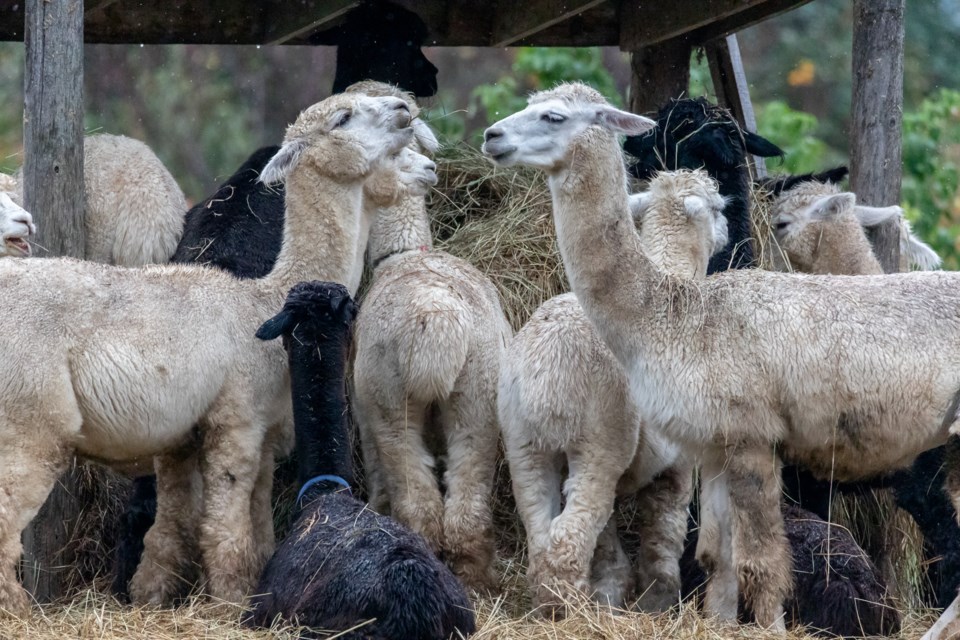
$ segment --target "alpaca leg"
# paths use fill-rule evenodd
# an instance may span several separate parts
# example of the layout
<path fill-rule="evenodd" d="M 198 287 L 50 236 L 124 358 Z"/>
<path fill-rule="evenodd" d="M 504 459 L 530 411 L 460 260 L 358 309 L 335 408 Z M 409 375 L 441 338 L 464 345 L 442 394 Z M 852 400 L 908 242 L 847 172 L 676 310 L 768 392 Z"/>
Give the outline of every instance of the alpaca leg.
<path fill-rule="evenodd" d="M 793 587 L 792 560 L 780 507 L 780 460 L 769 446 L 746 449 L 734 449 L 728 454 L 727 465 L 734 529 L 734 555 L 745 602 L 752 609 L 758 624 L 776 631 L 785 631 L 783 604 Z"/>
<path fill-rule="evenodd" d="M 177 598 L 183 596 L 197 577 L 199 556 L 196 537 L 200 507 L 198 498 L 199 482 L 198 458 L 194 452 L 158 456 L 155 460 L 157 503 L 156 518 L 144 538 L 144 547 L 140 562 L 129 586 L 131 600 L 137 604 L 170 605 Z"/>
<path fill-rule="evenodd" d="M 955 517 L 960 523 L 960 441 L 954 433 L 946 444 L 944 464 L 946 468 L 946 477 L 944 483 L 944 489 L 951 501 L 955 512 Z M 931 629 L 923 636 L 922 640 L 944 640 L 955 637 L 957 622 L 960 617 L 960 595 L 958 595 L 943 612 Z"/>
<path fill-rule="evenodd" d="M 715 454 L 705 459 L 700 472 L 701 481 L 699 530 L 696 557 L 708 578 L 704 598 L 704 613 L 727 622 L 735 622 L 737 618 L 738 592 L 738 581 L 733 555 L 733 525 L 730 512 L 729 477 L 723 466 L 723 454 Z"/>
<path fill-rule="evenodd" d="M 253 588 L 263 566 L 262 559 L 255 546 L 253 522 L 251 516 L 251 503 L 254 486 L 261 470 L 261 462 L 266 428 L 242 428 L 235 412 L 230 412 L 232 420 L 212 417 L 204 435 L 204 449 L 201 467 L 204 489 L 204 512 L 200 522 L 200 546 L 208 581 L 208 591 L 212 597 L 239 604 Z"/>
<path fill-rule="evenodd" d="M 635 497 L 640 523 L 638 530 L 641 539 L 640 556 L 638 562 L 637 583 L 640 594 L 639 606 L 641 610 L 649 612 L 665 611 L 679 602 L 681 587 L 679 561 L 683 551 L 688 515 L 688 507 L 692 491 L 692 469 L 687 464 L 680 464 L 664 471 L 656 477 L 652 483 L 639 491 Z"/>
<path fill-rule="evenodd" d="M 263 448 L 260 464 L 260 470 L 253 488 L 251 499 L 251 518 L 253 525 L 254 543 L 259 563 L 264 566 L 274 552 L 276 542 L 273 521 L 272 499 L 273 479 L 275 464 L 275 452 L 269 444 Z"/>
<path fill-rule="evenodd" d="M 361 416 L 362 411 L 355 402 L 354 410 L 357 421 L 363 462 L 363 473 L 367 494 L 368 505 L 377 513 L 390 514 L 390 505 L 385 486 L 382 464 L 373 433 L 369 429 L 370 422 L 365 415 Z"/>
<path fill-rule="evenodd" d="M 569 475 L 564 485 L 566 501 L 563 511 L 553 522 L 550 529 L 549 551 L 545 560 L 545 576 L 547 584 L 552 586 L 561 596 L 570 589 L 585 594 L 590 590 L 590 566 L 597 544 L 598 537 L 612 516 L 616 490 L 617 481 L 630 459 L 625 460 L 622 466 L 610 462 L 606 451 L 586 452 L 571 450 L 568 454 Z"/>
<path fill-rule="evenodd" d="M 379 421 L 370 424 L 371 433 L 375 434 L 375 445 L 380 453 L 380 461 L 393 515 L 397 520 L 424 536 L 436 554 L 443 549 L 443 499 L 434 472 L 434 459 L 425 446 L 423 439 L 423 427 L 426 411 L 424 406 L 412 403 L 408 405 L 397 410 L 382 413 Z"/>
<path fill-rule="evenodd" d="M 634 591 L 635 585 L 631 564 L 629 559 L 621 544 L 617 529 L 616 516 L 611 516 L 598 539 L 591 566 L 591 587 L 594 599 L 601 603 L 614 608 L 623 608 L 627 600 Z"/>
<path fill-rule="evenodd" d="M 550 529 L 552 521 L 561 513 L 561 465 L 558 453 L 536 450 L 532 443 L 512 440 L 508 431 L 504 435 L 506 456 L 509 465 L 516 505 L 526 532 L 527 544 L 528 583 L 532 592 L 534 607 L 538 606 L 544 597 L 551 598 L 544 576 L 546 556 L 549 552 Z"/>
<path fill-rule="evenodd" d="M 37 437 L 36 428 L 20 429 L 4 424 L 8 434 L 0 437 L 0 612 L 22 613 L 29 608 L 31 598 L 16 578 L 22 550 L 21 534 L 40 509 L 60 476 L 67 468 L 71 453 L 54 441 L 44 442 Z M 44 431 L 42 435 L 52 438 L 49 431 Z"/>
<path fill-rule="evenodd" d="M 448 465 L 445 473 L 444 548 L 448 562 L 466 585 L 477 590 L 491 593 L 497 590 L 499 581 L 495 566 L 496 556 L 492 517 L 492 499 L 499 435 L 495 410 L 495 390 L 490 389 L 481 394 L 460 394 L 460 399 L 454 407 L 441 407 L 441 418 L 447 443 Z"/>

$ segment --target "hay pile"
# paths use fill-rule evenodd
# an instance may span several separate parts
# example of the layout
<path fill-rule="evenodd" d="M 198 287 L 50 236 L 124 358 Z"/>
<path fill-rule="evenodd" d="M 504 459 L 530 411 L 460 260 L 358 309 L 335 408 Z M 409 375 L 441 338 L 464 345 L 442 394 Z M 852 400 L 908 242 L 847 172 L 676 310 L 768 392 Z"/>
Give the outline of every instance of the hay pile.
<path fill-rule="evenodd" d="M 474 148 L 461 144 L 441 150 L 437 160 L 439 181 L 428 204 L 436 247 L 468 261 L 491 279 L 501 294 L 505 312 L 514 329 L 519 329 L 542 302 L 569 289 L 560 259 L 552 217 L 551 199 L 543 173 L 525 167 L 497 169 Z"/>
<path fill-rule="evenodd" d="M 193 598 L 178 608 L 170 610 L 125 607 L 110 598 L 92 590 L 79 594 L 71 603 L 34 608 L 28 616 L 12 617 L 0 612 L 0 639 L 58 640 L 73 638 L 79 640 L 127 640 L 131 638 L 149 638 L 153 640 L 292 640 L 299 638 L 298 628 L 277 623 L 269 630 L 253 631 L 242 628 L 238 622 L 243 611 L 240 607 Z M 634 613 L 613 614 L 588 601 L 568 601 L 569 617 L 558 622 L 548 621 L 528 614 L 517 605 L 519 594 L 509 591 L 499 598 L 484 598 L 477 601 L 478 632 L 470 637 L 480 640 L 634 640 L 641 638 L 656 640 L 814 640 L 815 636 L 796 631 L 783 635 L 772 634 L 753 625 L 725 626 L 703 619 L 691 606 L 682 606 L 678 612 L 657 616 Z M 934 620 L 934 615 L 911 615 L 904 620 L 904 630 L 894 638 L 918 639 Z"/>

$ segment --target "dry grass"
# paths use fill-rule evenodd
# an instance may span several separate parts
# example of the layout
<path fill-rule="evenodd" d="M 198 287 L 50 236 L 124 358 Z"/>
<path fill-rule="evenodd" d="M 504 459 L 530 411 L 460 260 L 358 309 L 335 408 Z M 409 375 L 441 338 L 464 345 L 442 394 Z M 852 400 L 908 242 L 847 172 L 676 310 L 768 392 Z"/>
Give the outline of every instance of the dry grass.
<path fill-rule="evenodd" d="M 239 623 L 242 612 L 240 607 L 194 598 L 176 609 L 126 608 L 109 597 L 94 591 L 83 591 L 69 603 L 35 608 L 25 617 L 13 617 L 0 612 L 0 639 L 59 640 L 70 637 L 79 640 L 126 640 L 130 638 L 149 638 L 153 640 L 250 640 L 260 639 L 291 640 L 299 637 L 297 627 L 276 623 L 271 629 L 254 631 L 242 628 Z M 736 626 L 719 624 L 703 618 L 690 606 L 684 605 L 677 611 L 657 616 L 626 612 L 613 613 L 588 601 L 568 601 L 569 616 L 555 623 L 524 611 L 522 594 L 509 591 L 499 598 L 485 598 L 477 601 L 478 631 L 473 637 L 478 640 L 636 640 L 641 638 L 653 640 L 763 640 L 767 639 L 806 640 L 816 637 L 794 630 L 783 637 L 751 625 Z M 894 638 L 909 639 L 919 638 L 932 622 L 932 615 L 910 615 L 904 622 L 904 631 Z"/>

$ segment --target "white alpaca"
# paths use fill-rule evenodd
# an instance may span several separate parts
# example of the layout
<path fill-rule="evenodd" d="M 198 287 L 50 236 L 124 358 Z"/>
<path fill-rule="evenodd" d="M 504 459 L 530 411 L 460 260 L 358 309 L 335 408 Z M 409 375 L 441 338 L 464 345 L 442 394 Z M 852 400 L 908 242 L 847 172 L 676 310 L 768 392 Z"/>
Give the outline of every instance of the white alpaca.
<path fill-rule="evenodd" d="M 37 232 L 31 215 L 11 199 L 6 193 L 0 192 L 0 237 L 2 241 L 0 245 L 0 257 L 6 256 L 23 257 L 31 255 L 31 248 L 27 240 L 30 235 Z"/>
<path fill-rule="evenodd" d="M 27 596 L 14 577 L 21 533 L 74 453 L 122 468 L 141 467 L 155 455 L 200 445 L 204 509 L 200 524 L 200 544 L 208 579 L 208 591 L 216 597 L 239 602 L 252 586 L 265 559 L 251 519 L 251 495 L 261 478 L 261 456 L 266 433 L 289 420 L 289 376 L 282 348 L 255 340 L 255 329 L 275 312 L 293 283 L 310 279 L 337 280 L 352 268 L 365 179 L 413 138 L 409 109 L 403 100 L 343 93 L 308 108 L 288 130 L 282 148 L 263 172 L 264 181 L 287 180 L 284 246 L 273 271 L 261 280 L 239 280 L 228 274 L 201 267 L 167 265 L 128 269 L 66 259 L 0 261 L 0 271 L 9 298 L 17 300 L 19 331 L 6 337 L 0 401 L 0 518 L 0 608 L 15 609 L 27 605 Z M 154 584 L 140 583 L 142 600 L 161 595 L 177 577 L 156 571 Z M 175 567 L 159 544 L 153 549 L 161 554 L 143 565 Z"/>
<path fill-rule="evenodd" d="M 491 504 L 498 438 L 495 402 L 496 382 L 505 343 L 512 332 L 502 310 L 497 292 L 491 281 L 466 261 L 433 249 L 424 197 L 409 197 L 379 212 L 369 239 L 368 259 L 373 269 L 373 280 L 357 321 L 353 403 L 363 445 L 365 467 L 372 505 L 424 535 L 436 552 L 442 551 L 457 575 L 469 586 L 483 591 L 497 588 Z M 446 453 L 445 496 L 441 492 L 434 471 L 437 442 Z"/>
<path fill-rule="evenodd" d="M 801 183 L 776 197 L 771 205 L 771 224 L 779 246 L 793 269 L 807 273 L 859 275 L 878 274 L 883 273 L 862 228 L 875 226 L 890 220 L 896 220 L 900 228 L 900 247 L 904 270 L 914 267 L 924 270 L 934 269 L 940 265 L 940 258 L 930 247 L 914 236 L 900 206 L 874 207 L 856 204 L 856 194 L 841 191 L 835 184 L 811 181 Z"/>
<path fill-rule="evenodd" d="M 632 589 L 629 563 L 619 544 L 612 514 L 615 493 L 638 493 L 647 524 L 640 533 L 642 544 L 638 575 L 643 610 L 664 610 L 676 602 L 680 589 L 679 563 L 686 527 L 692 470 L 688 461 L 678 459 L 678 451 L 655 430 L 644 428 L 629 394 L 626 373 L 593 328 L 573 294 L 563 294 L 544 303 L 510 342 L 501 372 L 498 394 L 498 412 L 517 503 L 528 537 L 528 578 L 536 605 L 561 603 L 563 591 L 571 586 L 614 606 L 623 606 Z M 688 278 L 704 278 L 710 256 L 727 244 L 724 199 L 718 195 L 716 182 L 702 171 L 657 174 L 645 194 L 630 197 L 642 222 L 640 241 L 645 251 L 664 271 Z M 563 486 L 565 505 L 561 511 L 561 473 L 565 463 L 569 475 Z M 597 548 L 591 585 L 590 563 Z M 597 537 L 610 521 L 599 545 Z"/>
<path fill-rule="evenodd" d="M 137 266 L 167 262 L 173 254 L 181 237 L 187 205 L 182 191 L 170 173 L 147 145 L 135 139 L 120 135 L 98 134 L 84 138 L 85 258 L 92 261 L 123 266 Z M 22 168 L 15 178 L 9 177 L 0 184 L 0 190 L 7 191 L 17 203 L 22 204 Z"/>
<path fill-rule="evenodd" d="M 547 170 L 561 252 L 572 288 L 606 344 L 625 367 L 642 418 L 663 425 L 667 436 L 701 457 L 703 482 L 700 544 L 697 555 L 710 574 L 704 609 L 726 620 L 736 620 L 738 592 L 750 603 L 760 624 L 783 629 L 782 602 L 791 584 L 790 564 L 779 506 L 779 454 L 822 475 L 843 479 L 868 477 L 908 464 L 918 453 L 944 442 L 955 427 L 960 396 L 960 275 L 938 271 L 880 276 L 803 276 L 751 270 L 723 273 L 700 282 L 676 279 L 658 270 L 644 254 L 630 225 L 617 133 L 639 133 L 650 126 L 646 119 L 610 107 L 598 93 L 578 84 L 534 95 L 527 108 L 487 129 L 484 150 L 496 163 L 527 163 Z M 960 501 L 955 464 L 945 470 L 953 503 Z"/>

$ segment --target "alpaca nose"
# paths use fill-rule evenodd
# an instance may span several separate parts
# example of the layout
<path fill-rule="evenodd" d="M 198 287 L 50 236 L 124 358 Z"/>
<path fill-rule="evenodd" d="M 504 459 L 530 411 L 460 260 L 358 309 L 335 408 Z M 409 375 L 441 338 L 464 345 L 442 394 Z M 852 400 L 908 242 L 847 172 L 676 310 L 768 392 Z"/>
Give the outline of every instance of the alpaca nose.
<path fill-rule="evenodd" d="M 500 129 L 493 127 L 486 129 L 484 135 L 484 139 L 487 143 L 503 136 L 504 132 Z"/>
<path fill-rule="evenodd" d="M 437 169 L 437 165 L 433 162 L 429 162 L 429 163 L 425 165 L 425 170 L 429 172 L 433 172 L 435 173 Z"/>

